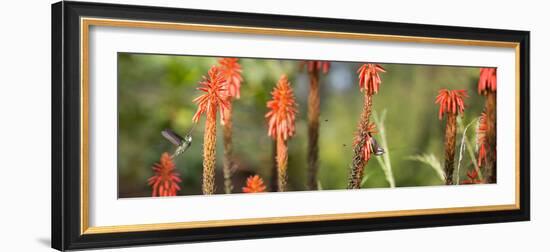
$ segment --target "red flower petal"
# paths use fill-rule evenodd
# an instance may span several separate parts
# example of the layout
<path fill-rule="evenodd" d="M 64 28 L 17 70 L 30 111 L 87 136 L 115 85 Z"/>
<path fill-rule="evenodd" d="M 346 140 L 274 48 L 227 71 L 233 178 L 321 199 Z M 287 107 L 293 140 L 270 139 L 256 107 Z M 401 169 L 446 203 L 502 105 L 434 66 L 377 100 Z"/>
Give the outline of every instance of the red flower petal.
<path fill-rule="evenodd" d="M 148 179 L 148 183 L 152 188 L 152 197 L 163 196 L 175 196 L 180 187 L 178 184 L 182 180 L 179 178 L 179 174 L 174 172 L 175 166 L 170 155 L 166 152 L 161 155 L 159 163 L 154 164 L 153 170 L 156 174 Z"/>
<path fill-rule="evenodd" d="M 243 192 L 248 193 L 254 193 L 261 192 L 265 192 L 266 188 L 266 187 L 264 184 L 263 179 L 258 176 L 259 175 L 253 175 L 255 176 L 250 176 L 248 177 L 246 182 L 246 186 L 242 188 Z"/>
<path fill-rule="evenodd" d="M 464 103 L 464 99 L 468 97 L 466 90 L 455 90 L 441 89 L 436 97 L 435 103 L 440 104 L 439 113 L 439 118 L 441 121 L 444 113 L 459 114 L 463 114 L 465 107 Z"/>
<path fill-rule="evenodd" d="M 294 93 L 287 78 L 284 74 L 279 80 L 277 85 L 272 92 L 272 100 L 267 102 L 267 106 L 270 110 L 265 115 L 268 121 L 268 135 L 275 139 L 280 135 L 285 140 L 294 135 L 295 131 L 295 115 L 297 112 L 297 104 L 295 100 Z"/>
<path fill-rule="evenodd" d="M 358 69 L 357 73 L 359 74 L 359 81 L 360 91 L 366 90 L 366 93 L 370 95 L 375 94 L 379 91 L 379 87 L 381 83 L 381 78 L 380 80 L 379 72 L 385 72 L 385 69 L 381 66 L 377 64 L 364 64 Z"/>
<path fill-rule="evenodd" d="M 481 68 L 480 71 L 480 78 L 478 84 L 478 93 L 481 94 L 485 94 L 489 91 L 494 92 L 496 92 L 496 84 L 497 86 L 496 77 L 496 68 Z"/>
<path fill-rule="evenodd" d="M 240 87 L 243 80 L 242 75 L 241 77 L 242 70 L 237 58 L 221 58 L 218 62 L 220 66 L 219 70 L 222 77 L 226 80 L 227 84 L 227 96 L 231 97 L 235 97 L 236 99 L 240 99 Z"/>
<path fill-rule="evenodd" d="M 222 121 L 224 118 L 224 111 L 228 106 L 228 95 L 226 91 L 227 89 L 227 85 L 225 80 L 218 70 L 217 66 L 212 66 L 208 72 L 208 77 L 203 76 L 203 81 L 199 83 L 201 86 L 197 89 L 206 93 L 194 99 L 193 102 L 198 103 L 198 108 L 192 120 L 196 123 L 204 113 L 210 114 L 212 113 L 216 114 L 216 109 L 220 110 Z"/>

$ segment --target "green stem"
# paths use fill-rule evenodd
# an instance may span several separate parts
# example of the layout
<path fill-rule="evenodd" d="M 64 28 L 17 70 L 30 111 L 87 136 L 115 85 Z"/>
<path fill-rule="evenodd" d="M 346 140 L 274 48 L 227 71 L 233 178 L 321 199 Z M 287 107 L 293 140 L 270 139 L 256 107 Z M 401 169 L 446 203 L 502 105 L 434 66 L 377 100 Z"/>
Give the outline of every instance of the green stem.
<path fill-rule="evenodd" d="M 483 178 L 482 172 L 477 162 L 477 158 L 475 157 L 475 153 L 470 140 L 469 140 L 467 136 L 464 142 L 466 146 L 466 149 L 473 164 L 475 169 L 478 174 L 478 177 L 481 181 Z M 463 138 L 466 133 L 466 131 L 470 126 L 472 124 L 478 120 L 472 120 L 465 128 L 461 119 L 459 119 L 458 122 L 459 130 L 464 133 L 463 134 Z"/>
<path fill-rule="evenodd" d="M 384 172 L 386 179 L 392 189 L 395 187 L 395 179 L 393 175 L 391 164 L 390 153 L 387 142 L 385 131 L 385 126 L 384 124 L 387 110 L 384 109 L 380 118 L 375 110 L 373 112 L 373 118 L 380 134 L 381 140 L 381 145 L 383 149 L 384 147 L 385 153 L 381 156 L 376 156 L 376 160 L 378 161 Z"/>

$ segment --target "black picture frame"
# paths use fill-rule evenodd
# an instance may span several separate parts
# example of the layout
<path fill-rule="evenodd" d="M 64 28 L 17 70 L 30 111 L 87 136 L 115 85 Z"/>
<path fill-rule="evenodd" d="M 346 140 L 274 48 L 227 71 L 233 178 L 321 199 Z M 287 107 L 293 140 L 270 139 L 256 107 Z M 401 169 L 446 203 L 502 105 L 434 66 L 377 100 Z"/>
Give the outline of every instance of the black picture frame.
<path fill-rule="evenodd" d="M 530 35 L 528 31 L 520 31 L 384 22 L 351 20 L 215 11 L 142 6 L 75 2 L 59 2 L 52 5 L 52 194 L 51 210 L 52 228 L 52 247 L 59 250 L 65 250 L 165 243 L 242 239 L 382 230 L 519 221 L 530 220 L 530 128 L 529 43 Z M 100 234 L 81 234 L 80 188 L 81 176 L 79 168 L 81 160 L 80 145 L 80 76 L 80 18 L 86 16 L 134 20 L 146 20 L 162 22 L 178 22 L 223 25 L 343 32 L 476 40 L 487 40 L 519 43 L 520 57 L 520 86 L 519 93 L 520 150 L 519 209 L 510 210 L 407 216 L 346 220 L 302 222 L 205 228 L 110 233 Z"/>

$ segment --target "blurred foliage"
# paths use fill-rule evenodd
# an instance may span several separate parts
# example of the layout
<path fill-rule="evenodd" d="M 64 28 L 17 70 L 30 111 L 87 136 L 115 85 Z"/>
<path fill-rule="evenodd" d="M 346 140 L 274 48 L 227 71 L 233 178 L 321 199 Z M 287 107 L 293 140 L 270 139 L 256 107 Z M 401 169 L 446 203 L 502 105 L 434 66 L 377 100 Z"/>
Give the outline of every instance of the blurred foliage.
<path fill-rule="evenodd" d="M 192 126 L 191 119 L 197 107 L 192 101 L 200 93 L 196 89 L 201 78 L 218 59 L 213 57 L 179 56 L 118 53 L 118 165 L 119 197 L 133 197 L 150 196 L 151 190 L 146 181 L 153 173 L 150 167 L 158 161 L 162 152 L 174 152 L 174 147 L 159 134 L 165 128 L 171 128 L 183 136 Z M 466 89 L 469 96 L 463 121 L 467 124 L 476 120 L 483 110 L 484 98 L 476 93 L 479 68 L 464 67 L 394 64 L 382 64 L 388 72 L 381 74 L 382 82 L 380 92 L 374 96 L 374 109 L 379 112 L 386 111 L 384 126 L 387 147 L 391 153 L 391 165 L 396 187 L 436 185 L 443 184 L 440 176 L 428 162 L 420 162 L 410 157 L 430 154 L 442 163 L 443 157 L 444 123 L 437 118 L 438 107 L 433 103 L 440 88 Z M 281 74 L 287 74 L 295 91 L 299 107 L 297 123 L 297 134 L 289 142 L 289 190 L 305 190 L 307 137 L 307 96 L 309 80 L 299 61 L 283 60 L 241 59 L 244 80 L 241 90 L 241 99 L 233 102 L 233 130 L 234 156 L 237 168 L 234 180 L 235 192 L 240 192 L 247 175 L 258 174 L 269 184 L 273 165 L 272 140 L 268 137 L 264 116 L 271 91 Z M 361 63 L 332 62 L 329 74 L 321 76 L 320 160 L 319 183 L 322 189 L 346 189 L 348 171 L 352 158 L 352 141 L 362 108 L 363 94 L 359 92 L 356 72 Z M 203 123 L 202 118 L 193 133 L 193 143 L 190 149 L 175 159 L 177 168 L 183 179 L 180 195 L 201 194 Z M 389 187 L 380 163 L 373 159 L 366 166 L 364 188 Z M 222 129 L 218 126 L 217 153 L 217 192 L 222 193 Z M 473 165 L 470 156 L 465 154 L 461 170 L 461 178 Z M 468 140 L 475 138 L 475 130 L 469 130 Z M 462 137 L 458 131 L 457 140 Z"/>

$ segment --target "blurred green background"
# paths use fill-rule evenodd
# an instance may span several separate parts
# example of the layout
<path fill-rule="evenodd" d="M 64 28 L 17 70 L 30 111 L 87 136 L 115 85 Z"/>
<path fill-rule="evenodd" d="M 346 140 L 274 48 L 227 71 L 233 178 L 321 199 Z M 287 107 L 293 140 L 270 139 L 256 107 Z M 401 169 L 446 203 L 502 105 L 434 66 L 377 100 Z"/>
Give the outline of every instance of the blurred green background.
<path fill-rule="evenodd" d="M 118 174 L 119 198 L 151 196 L 151 191 L 146 179 L 153 175 L 152 165 L 158 161 L 162 152 L 174 152 L 174 147 L 159 134 L 165 128 L 171 128 L 183 136 L 192 126 L 191 118 L 198 107 L 191 101 L 199 95 L 198 83 L 212 65 L 217 63 L 218 57 L 157 55 L 118 53 Z M 382 64 L 387 72 L 381 74 L 382 81 L 380 92 L 374 96 L 373 107 L 379 118 L 385 112 L 384 126 L 391 166 L 396 187 L 438 185 L 444 183 L 434 166 L 411 159 L 412 156 L 433 154 L 437 163 L 443 163 L 444 122 L 438 119 L 438 105 L 434 104 L 439 88 L 466 89 L 469 96 L 466 100 L 467 107 L 462 121 L 463 125 L 471 124 L 466 135 L 470 145 L 475 145 L 475 123 L 483 109 L 484 99 L 476 91 L 480 68 L 397 64 Z M 281 74 L 287 74 L 296 95 L 299 108 L 296 124 L 297 130 L 295 137 L 289 141 L 288 190 L 305 190 L 307 164 L 306 160 L 307 142 L 307 97 L 309 81 L 306 71 L 300 67 L 300 61 L 282 60 L 248 59 L 239 59 L 243 72 L 244 81 L 241 88 L 241 99 L 233 102 L 233 126 L 234 158 L 237 165 L 237 171 L 234 177 L 235 192 L 240 192 L 248 175 L 260 174 L 269 188 L 272 166 L 272 140 L 268 137 L 264 115 L 267 111 L 266 102 L 271 98 L 270 93 Z M 319 183 L 322 189 L 346 189 L 348 171 L 352 158 L 352 142 L 361 111 L 363 95 L 359 90 L 356 71 L 361 64 L 349 62 L 332 62 L 329 73 L 321 76 L 320 160 Z M 201 194 L 203 117 L 193 133 L 193 144 L 188 151 L 176 158 L 176 166 L 182 178 L 180 195 Z M 370 159 L 365 171 L 364 188 L 383 187 L 389 186 L 381 165 L 376 159 Z M 223 192 L 222 159 L 222 132 L 218 118 L 217 161 L 216 187 L 219 194 Z M 465 177 L 466 170 L 474 167 L 470 156 L 464 153 L 460 173 L 461 180 Z M 457 136 L 457 145 L 461 143 L 462 133 L 459 129 Z M 380 141 L 381 135 L 377 134 L 376 138 Z"/>

